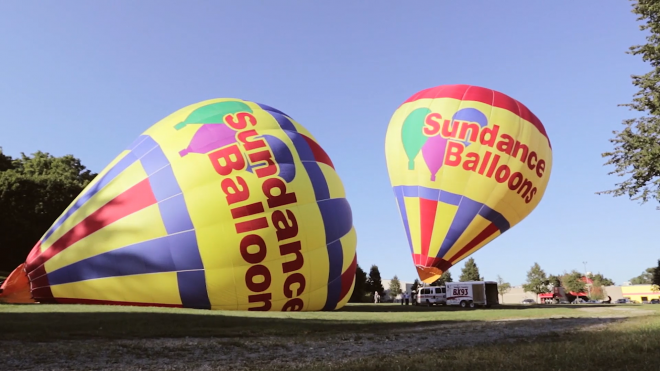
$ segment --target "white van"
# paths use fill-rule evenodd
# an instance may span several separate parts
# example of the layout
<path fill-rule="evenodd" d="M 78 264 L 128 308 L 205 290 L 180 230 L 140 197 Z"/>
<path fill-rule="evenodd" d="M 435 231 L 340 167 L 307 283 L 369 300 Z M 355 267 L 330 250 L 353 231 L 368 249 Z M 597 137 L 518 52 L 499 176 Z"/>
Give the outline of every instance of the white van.
<path fill-rule="evenodd" d="M 429 306 L 434 304 L 439 305 L 441 304 L 446 305 L 446 290 L 444 286 L 442 287 L 432 286 L 430 287 L 422 287 L 418 288 L 417 301 L 418 304 L 425 304 Z"/>

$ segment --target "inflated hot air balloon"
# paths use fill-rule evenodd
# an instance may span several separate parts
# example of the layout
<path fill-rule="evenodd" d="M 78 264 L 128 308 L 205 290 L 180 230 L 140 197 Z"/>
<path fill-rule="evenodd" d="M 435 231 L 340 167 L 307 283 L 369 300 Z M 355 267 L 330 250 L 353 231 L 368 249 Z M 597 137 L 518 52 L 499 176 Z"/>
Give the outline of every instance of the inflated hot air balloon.
<path fill-rule="evenodd" d="M 550 175 L 552 163 L 551 145 L 541 121 L 521 103 L 499 92 L 477 86 L 459 85 L 444 85 L 424 90 L 412 96 L 394 112 L 388 127 L 385 146 L 388 171 L 415 265 L 421 280 L 427 283 L 437 280 L 442 273 L 518 223 L 536 207 L 544 194 Z"/>
<path fill-rule="evenodd" d="M 353 289 L 356 265 L 356 234 L 352 221 L 352 213 L 341 182 L 329 157 L 309 132 L 287 115 L 269 106 L 236 99 L 213 99 L 183 108 L 152 126 L 103 170 L 58 219 L 35 246 L 24 264 L 15 271 L 5 287 L 4 301 L 20 302 L 28 290 L 33 301 L 44 303 L 87 303 L 161 306 L 234 310 L 310 311 L 339 309 L 346 304 Z"/>

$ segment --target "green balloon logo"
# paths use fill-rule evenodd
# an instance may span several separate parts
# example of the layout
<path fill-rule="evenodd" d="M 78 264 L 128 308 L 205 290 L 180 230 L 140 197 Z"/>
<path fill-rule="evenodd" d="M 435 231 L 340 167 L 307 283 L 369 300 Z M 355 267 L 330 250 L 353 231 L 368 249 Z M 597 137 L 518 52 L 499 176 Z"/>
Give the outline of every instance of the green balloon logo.
<path fill-rule="evenodd" d="M 410 113 L 405 120 L 402 126 L 402 132 L 401 139 L 409 162 L 408 166 L 409 170 L 414 170 L 414 160 L 429 137 L 424 135 L 422 129 L 423 129 L 426 116 L 432 111 L 427 108 L 418 108 Z"/>
<path fill-rule="evenodd" d="M 174 126 L 175 130 L 179 130 L 190 124 L 210 124 L 223 123 L 224 116 L 231 114 L 235 114 L 239 112 L 245 112 L 252 113 L 252 109 L 245 103 L 238 101 L 224 101 L 203 106 L 195 110 L 183 121 Z"/>

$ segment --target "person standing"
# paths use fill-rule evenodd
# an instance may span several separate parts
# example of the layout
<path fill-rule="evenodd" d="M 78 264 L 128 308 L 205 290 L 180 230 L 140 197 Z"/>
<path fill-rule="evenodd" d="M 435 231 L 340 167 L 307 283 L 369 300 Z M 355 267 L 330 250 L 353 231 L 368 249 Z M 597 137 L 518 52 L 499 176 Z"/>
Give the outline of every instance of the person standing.
<path fill-rule="evenodd" d="M 404 293 L 405 305 L 409 305 L 409 296 L 408 292 L 406 292 Z"/>

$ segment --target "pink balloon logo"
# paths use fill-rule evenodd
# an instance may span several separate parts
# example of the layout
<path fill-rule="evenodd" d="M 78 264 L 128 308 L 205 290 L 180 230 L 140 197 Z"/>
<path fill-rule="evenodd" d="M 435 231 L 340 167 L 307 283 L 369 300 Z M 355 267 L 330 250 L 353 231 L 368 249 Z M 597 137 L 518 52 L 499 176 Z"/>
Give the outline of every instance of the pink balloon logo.
<path fill-rule="evenodd" d="M 421 149 L 424 160 L 431 174 L 431 181 L 436 181 L 436 175 L 443 165 L 448 140 L 460 141 L 464 143 L 466 147 L 472 144 L 468 141 L 461 141 L 457 139 L 448 139 L 443 137 L 439 134 L 428 138 Z M 482 128 L 488 125 L 488 118 L 480 111 L 473 108 L 467 108 L 457 111 L 453 116 L 449 127 L 453 127 L 455 121 L 461 121 L 474 122 L 480 125 Z M 470 130 L 467 131 L 466 138 L 470 136 Z"/>

